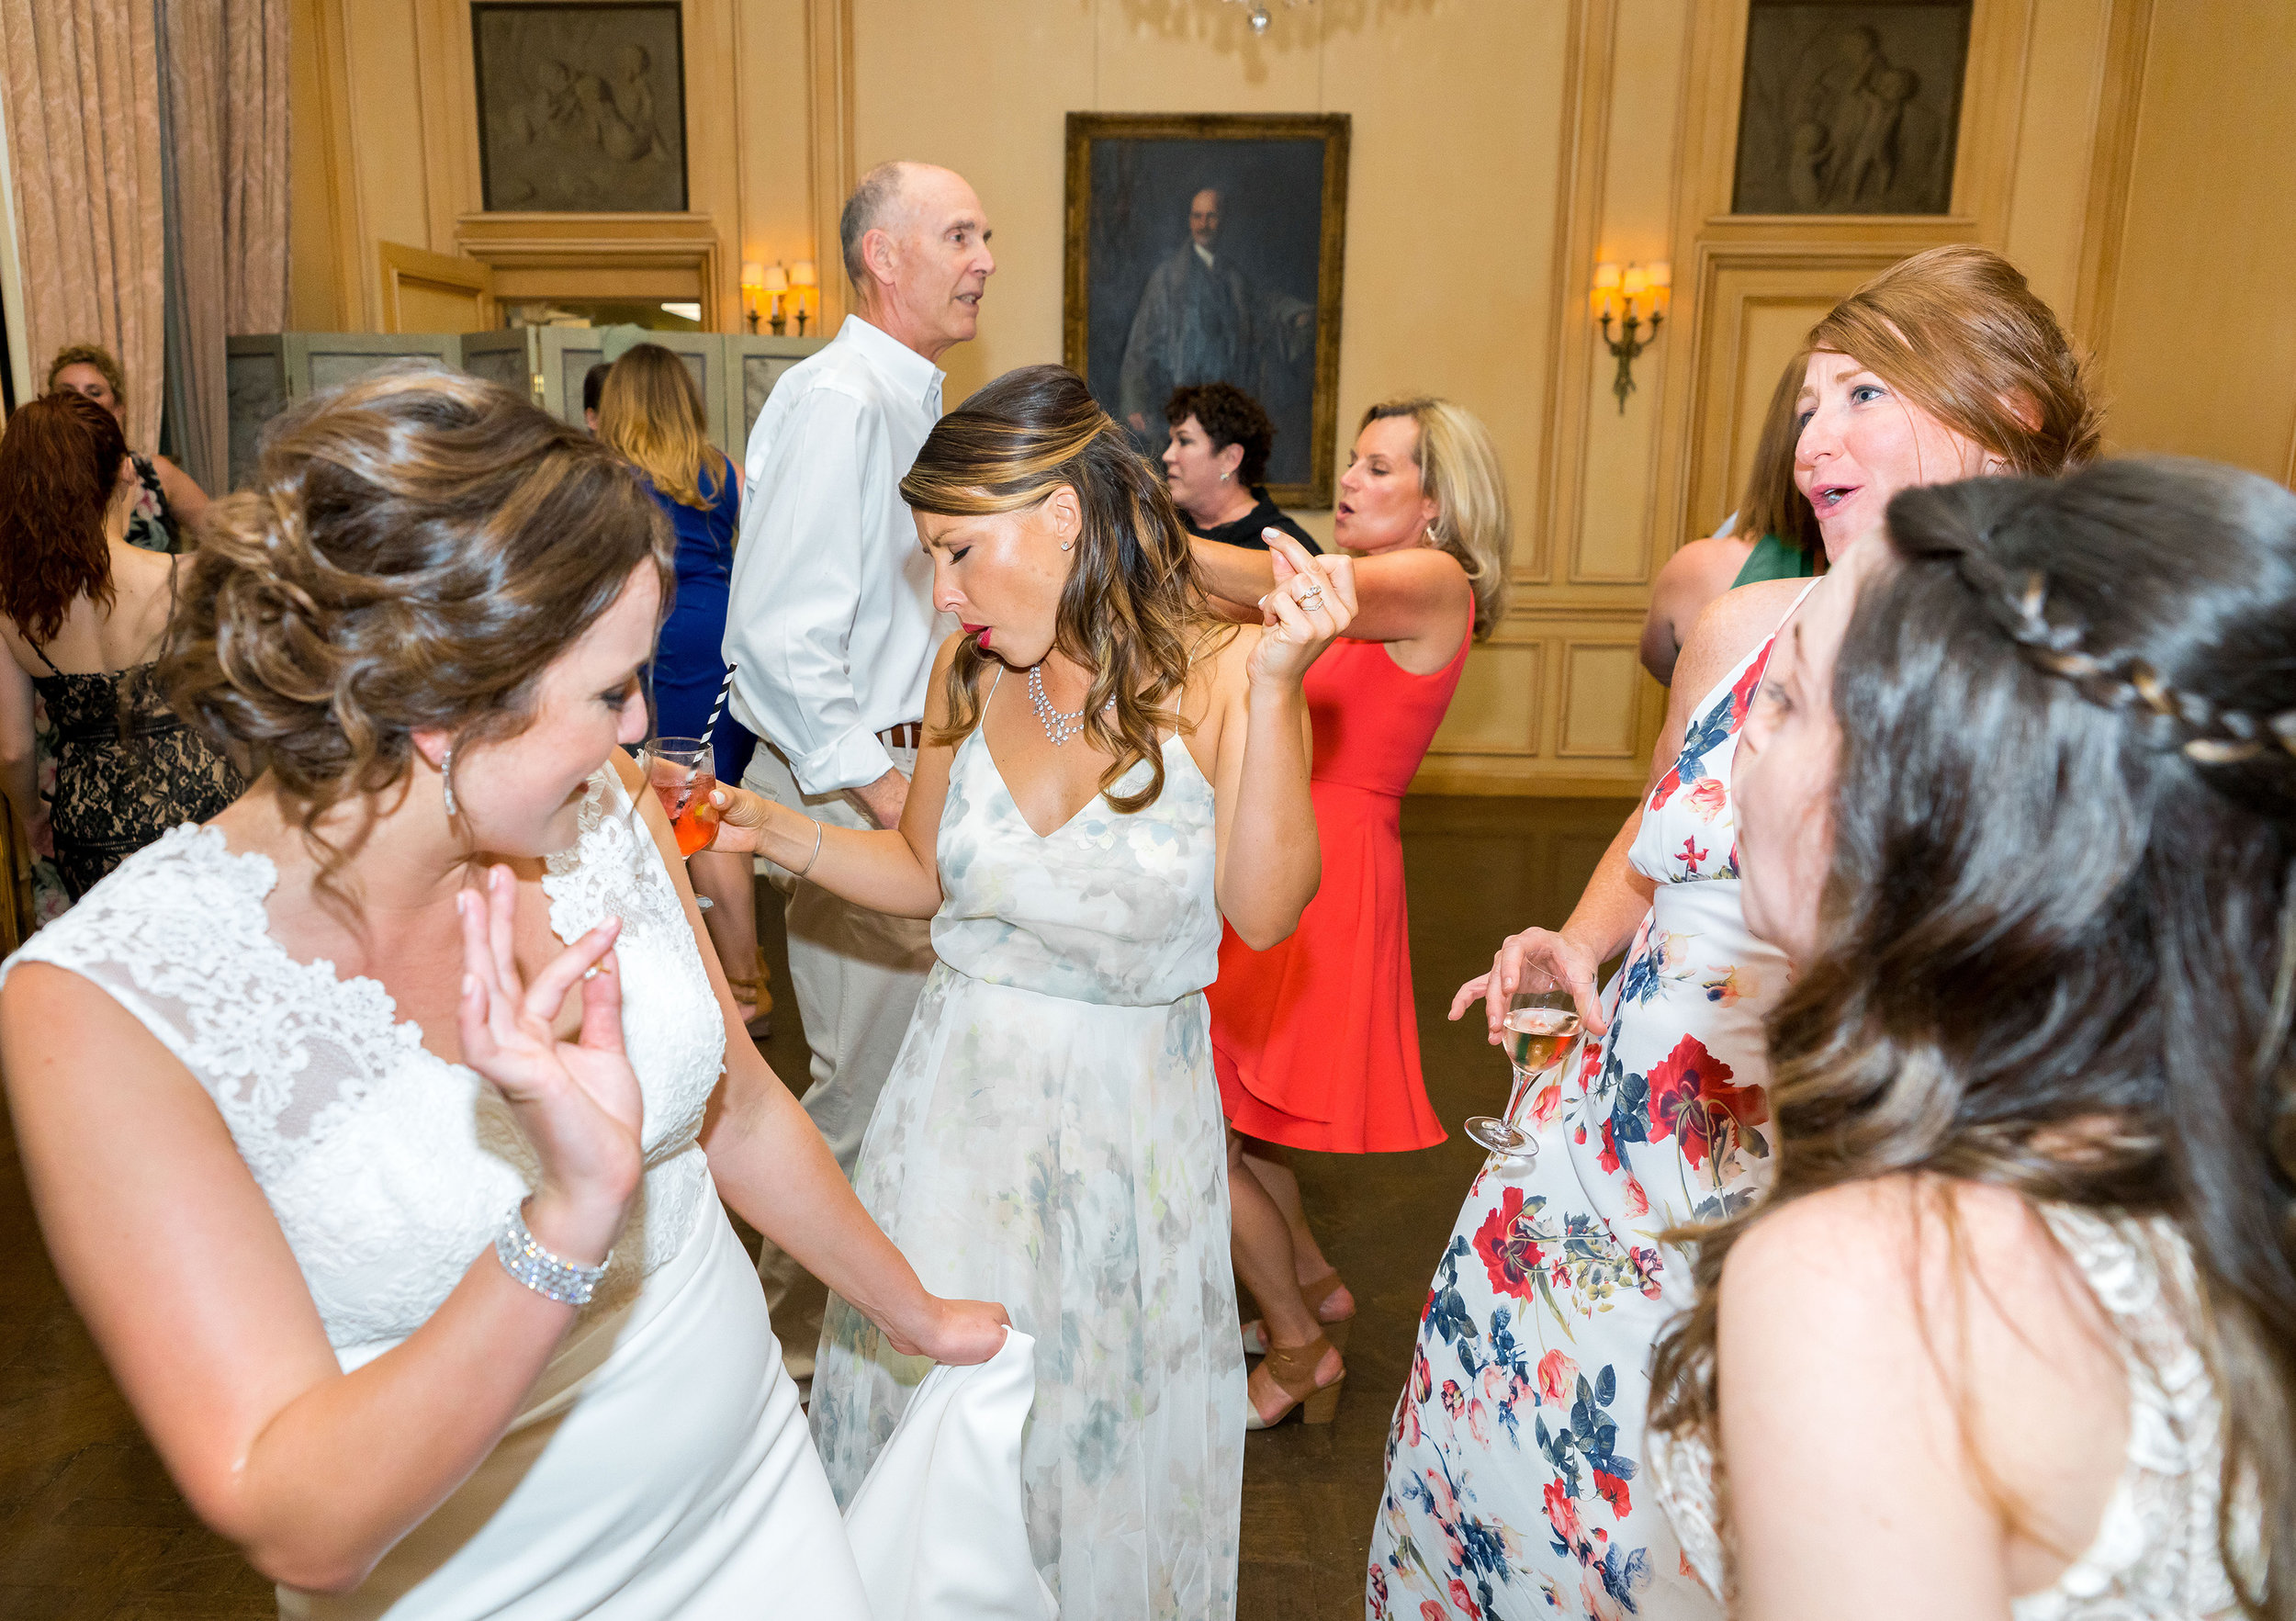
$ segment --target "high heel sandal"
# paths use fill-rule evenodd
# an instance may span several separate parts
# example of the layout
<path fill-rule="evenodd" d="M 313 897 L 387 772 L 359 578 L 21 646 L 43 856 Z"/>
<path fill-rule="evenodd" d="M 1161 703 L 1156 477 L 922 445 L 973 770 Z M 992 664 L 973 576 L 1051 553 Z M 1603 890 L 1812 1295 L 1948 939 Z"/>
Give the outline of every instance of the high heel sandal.
<path fill-rule="evenodd" d="M 755 978 L 744 978 L 726 974 L 726 983 L 737 1003 L 748 1002 L 755 1009 L 745 1024 L 746 1030 L 754 1042 L 770 1039 L 772 1030 L 771 1013 L 773 1003 L 769 987 L 771 974 L 762 947 L 757 952 Z"/>
<path fill-rule="evenodd" d="M 1317 1319 L 1319 1327 L 1334 1347 L 1344 1350 L 1354 1313 L 1353 1308 L 1345 1315 L 1328 1320 L 1322 1316 L 1322 1306 L 1343 1287 L 1340 1276 L 1335 1269 L 1314 1281 L 1300 1286 L 1301 1298 L 1310 1314 Z M 1256 1319 L 1244 1326 L 1242 1333 L 1244 1349 L 1248 1356 L 1260 1356 L 1269 1353 L 1264 1319 Z"/>
<path fill-rule="evenodd" d="M 1325 1354 L 1335 1349 L 1329 1338 L 1320 1334 L 1315 1340 L 1302 1346 L 1270 1345 L 1261 1364 L 1290 1400 L 1274 1419 L 1263 1419 L 1257 1408 L 1251 1405 L 1247 1390 L 1246 1431 L 1266 1430 L 1283 1423 L 1297 1412 L 1306 1425 L 1329 1424 L 1334 1419 L 1346 1375 L 1344 1366 L 1341 1374 L 1327 1385 L 1316 1384 L 1316 1371 Z"/>

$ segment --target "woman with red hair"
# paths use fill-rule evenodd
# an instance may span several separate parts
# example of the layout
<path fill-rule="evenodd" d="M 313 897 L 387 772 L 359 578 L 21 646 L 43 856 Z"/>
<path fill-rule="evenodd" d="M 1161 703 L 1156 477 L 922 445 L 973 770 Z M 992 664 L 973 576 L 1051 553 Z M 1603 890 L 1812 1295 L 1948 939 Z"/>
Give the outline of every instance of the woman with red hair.
<path fill-rule="evenodd" d="M 223 810 L 243 789 L 238 771 L 175 717 L 151 680 L 153 652 L 174 604 L 176 558 L 129 545 L 126 532 L 140 490 L 118 422 L 107 411 L 76 392 L 60 392 L 29 402 L 10 416 L 0 446 L 0 634 L 11 657 L 0 660 L 0 785 L 39 854 L 52 856 L 74 901 L 122 859 L 181 821 L 201 821 Z M 40 798 L 36 780 L 33 708 L 36 694 L 55 727 L 56 771 L 52 806 Z"/>

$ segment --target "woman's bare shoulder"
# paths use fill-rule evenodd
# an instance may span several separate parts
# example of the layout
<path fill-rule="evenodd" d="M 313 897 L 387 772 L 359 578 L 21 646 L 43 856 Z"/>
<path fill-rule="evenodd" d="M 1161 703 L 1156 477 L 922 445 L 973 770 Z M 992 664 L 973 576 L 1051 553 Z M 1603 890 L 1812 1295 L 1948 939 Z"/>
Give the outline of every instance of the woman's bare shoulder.
<path fill-rule="evenodd" d="M 2020 1338 L 2061 1348 L 2096 1336 L 2095 1303 L 2036 1208 L 2012 1190 L 1957 1178 L 1902 1174 L 1853 1181 L 1796 1199 L 1756 1219 L 1729 1252 L 1721 1280 L 1722 1333 L 1727 1341 L 1757 1335 L 1767 1342 L 1763 1363 L 1776 1373 L 1794 1361 L 1814 1368 L 1831 1364 L 1836 1353 L 1896 1341 L 1941 1357 L 1947 1383 L 2000 1369 L 1954 1367 L 1963 1356 L 1989 1360 L 1998 1341 Z M 1958 1323 L 1975 1328 L 1975 1336 L 1946 1332 Z"/>
<path fill-rule="evenodd" d="M 1176 702 L 1182 717 L 1191 727 L 1202 725 L 1229 701 L 1240 698 L 1248 684 L 1248 661 L 1263 633 L 1261 625 L 1203 615 L 1180 627 L 1189 650 L 1189 668 L 1187 681 Z"/>
<path fill-rule="evenodd" d="M 1674 687 L 1694 695 L 1705 692 L 1784 624 L 1808 581 L 1801 579 L 1755 582 L 1726 591 L 1703 609 L 1684 643 L 1675 668 Z"/>
<path fill-rule="evenodd" d="M 1708 601 L 1728 591 L 1752 548 L 1751 543 L 1734 535 L 1716 535 L 1685 542 L 1663 565 L 1653 585 L 1654 593 L 1676 591 Z"/>

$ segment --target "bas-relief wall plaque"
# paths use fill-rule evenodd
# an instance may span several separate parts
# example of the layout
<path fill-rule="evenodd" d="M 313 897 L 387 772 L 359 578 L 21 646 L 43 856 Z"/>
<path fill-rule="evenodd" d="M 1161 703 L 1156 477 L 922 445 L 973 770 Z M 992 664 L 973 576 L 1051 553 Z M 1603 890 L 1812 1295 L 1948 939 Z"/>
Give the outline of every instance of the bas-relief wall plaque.
<path fill-rule="evenodd" d="M 687 208 L 681 7 L 671 3 L 612 5 L 482 3 L 472 6 L 484 208 L 490 211 L 605 212 L 677 212 Z"/>
<path fill-rule="evenodd" d="M 1899 0 L 1894 4 L 1752 0 L 1749 15 L 1733 213 L 1745 214 L 1943 214 L 1950 211 L 1954 149 L 1970 30 L 1971 0 Z"/>

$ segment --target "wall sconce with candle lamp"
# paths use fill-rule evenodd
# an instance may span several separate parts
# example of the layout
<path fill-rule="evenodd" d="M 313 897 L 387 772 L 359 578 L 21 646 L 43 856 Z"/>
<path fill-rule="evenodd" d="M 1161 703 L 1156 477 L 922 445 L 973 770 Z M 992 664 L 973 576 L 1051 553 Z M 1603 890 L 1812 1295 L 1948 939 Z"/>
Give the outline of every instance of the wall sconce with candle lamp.
<path fill-rule="evenodd" d="M 764 268 L 761 285 L 762 291 L 772 299 L 769 323 L 774 336 L 784 335 L 787 324 L 782 301 L 790 287 L 789 276 L 783 266 L 778 262 Z"/>
<path fill-rule="evenodd" d="M 759 307 L 764 288 L 764 268 L 760 262 L 744 262 L 740 266 L 739 284 L 746 308 L 745 312 L 749 332 L 754 335 L 758 332 Z"/>
<path fill-rule="evenodd" d="M 789 280 L 794 295 L 797 334 L 801 338 L 806 335 L 808 295 L 818 298 L 818 279 L 815 263 L 810 261 L 797 261 L 789 269 Z"/>
<path fill-rule="evenodd" d="M 1671 296 L 1671 264 L 1657 261 L 1647 267 L 1631 263 L 1623 269 L 1615 262 L 1597 265 L 1590 298 L 1607 347 L 1619 363 L 1613 388 L 1623 416 L 1628 396 L 1636 388 L 1631 371 L 1632 362 L 1649 346 L 1663 318 L 1665 306 Z M 1614 318 L 1621 321 L 1620 336 L 1614 338 L 1610 332 Z"/>

